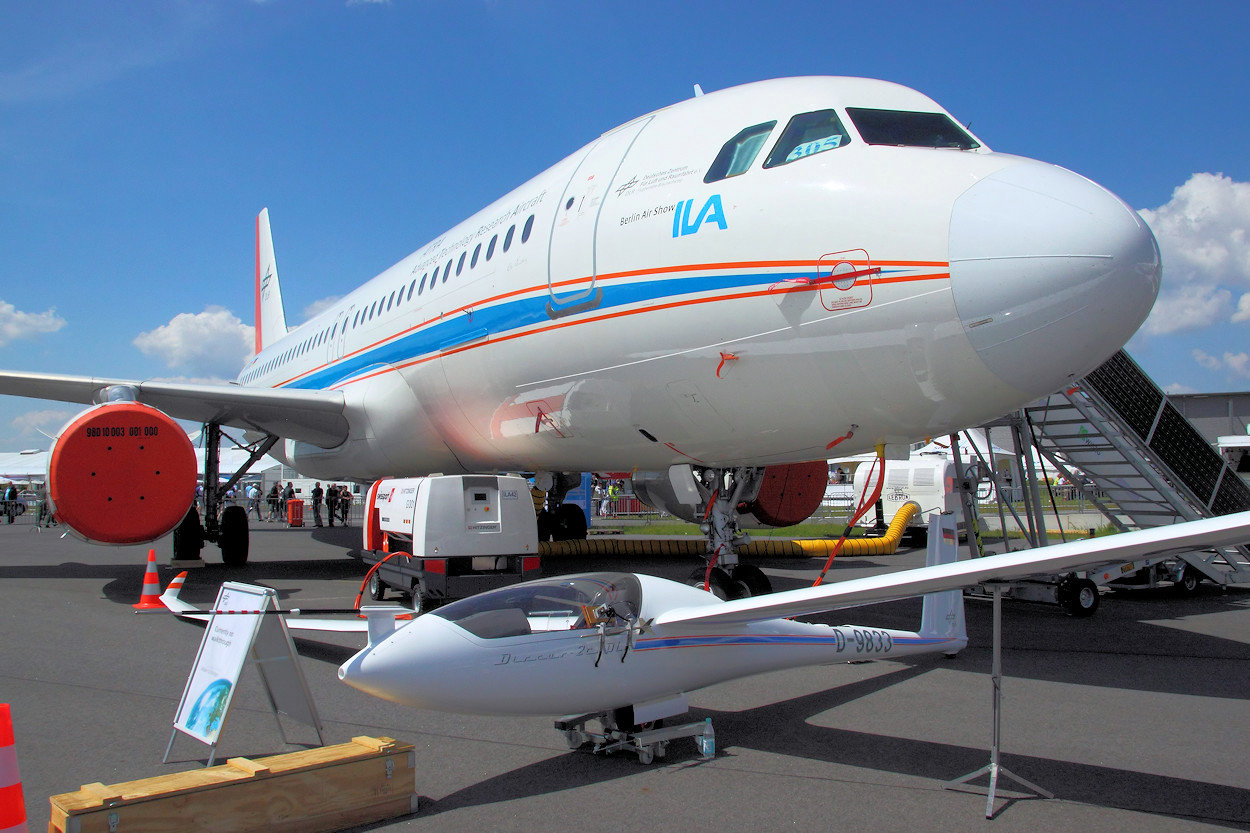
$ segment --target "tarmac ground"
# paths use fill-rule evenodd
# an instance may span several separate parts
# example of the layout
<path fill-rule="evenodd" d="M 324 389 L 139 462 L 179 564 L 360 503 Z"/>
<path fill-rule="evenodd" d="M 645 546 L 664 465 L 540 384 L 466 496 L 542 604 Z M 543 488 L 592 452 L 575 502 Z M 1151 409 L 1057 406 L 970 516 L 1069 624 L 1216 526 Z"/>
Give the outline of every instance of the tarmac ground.
<path fill-rule="evenodd" d="M 369 830 L 533 830 L 556 826 L 691 831 L 857 829 L 922 831 L 936 829 L 1177 831 L 1250 828 L 1250 588 L 1203 587 L 1191 597 L 1158 590 L 1106 594 L 1096 617 L 1072 620 L 1055 607 L 1006 602 L 1003 611 L 1003 766 L 1057 795 L 1046 801 L 1001 781 L 996 816 L 987 822 L 982 792 L 944 790 L 943 783 L 988 764 L 991 735 L 991 604 L 980 598 L 966 602 L 970 645 L 957 657 L 813 667 L 737 680 L 690 694 L 692 719 L 713 718 L 719 753 L 702 762 L 690 740 L 675 741 L 665 759 L 644 767 L 630 754 L 604 757 L 568 750 L 549 719 L 473 716 L 411 710 L 368 697 L 338 682 L 336 669 L 364 640 L 344 634 L 295 641 L 329 744 L 360 735 L 387 736 L 416 745 L 420 812 Z M 26 524 L 0 525 L 0 698 L 10 704 L 30 830 L 44 829 L 50 797 L 92 782 L 115 783 L 196 768 L 207 761 L 208 748 L 179 734 L 169 764 L 161 764 L 175 712 L 204 631 L 165 614 L 134 616 L 149 546 L 99 547 Z M 192 571 L 182 597 L 206 607 L 225 579 L 274 587 L 284 607 L 350 607 L 364 572 L 345 552 L 358 541 L 359 529 L 294 529 L 262 524 L 253 530 L 249 565 L 228 571 L 213 547 L 205 548 L 206 567 Z M 217 758 L 267 756 L 305 747 L 284 743 L 255 670 L 245 669 L 218 747 Z M 622 562 L 547 559 L 545 574 L 623 568 L 682 580 L 694 563 L 642 557 Z M 914 629 L 920 620 L 918 599 L 839 612 L 825 621 Z M 839 559 L 831 572 L 832 580 L 919 565 L 924 553 L 909 550 L 890 557 Z M 778 590 L 810 584 L 821 563 L 795 560 L 762 563 Z M 167 539 L 155 544 L 162 586 L 172 577 Z M 315 744 L 311 729 L 286 722 L 289 739 Z"/>

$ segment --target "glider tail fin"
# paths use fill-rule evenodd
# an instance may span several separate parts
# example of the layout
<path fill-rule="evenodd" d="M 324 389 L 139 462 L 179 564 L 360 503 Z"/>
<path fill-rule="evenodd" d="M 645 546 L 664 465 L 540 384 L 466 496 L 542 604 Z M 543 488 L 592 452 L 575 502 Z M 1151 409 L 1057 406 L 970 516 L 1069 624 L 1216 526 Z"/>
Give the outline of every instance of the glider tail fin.
<path fill-rule="evenodd" d="M 180 599 L 179 595 L 187 576 L 187 571 L 182 571 L 172 580 L 160 597 L 160 601 L 166 608 L 180 617 L 193 620 L 207 620 L 209 616 L 190 604 Z"/>
<path fill-rule="evenodd" d="M 285 336 L 287 329 L 267 208 L 264 208 L 256 219 L 255 267 L 255 353 Z"/>
<path fill-rule="evenodd" d="M 925 594 L 924 598 L 920 636 L 953 639 L 952 648 L 944 652 L 951 657 L 967 644 L 962 589 Z M 955 516 L 951 514 L 935 514 L 930 514 L 929 525 L 927 566 L 951 563 L 958 559 L 958 537 Z"/>

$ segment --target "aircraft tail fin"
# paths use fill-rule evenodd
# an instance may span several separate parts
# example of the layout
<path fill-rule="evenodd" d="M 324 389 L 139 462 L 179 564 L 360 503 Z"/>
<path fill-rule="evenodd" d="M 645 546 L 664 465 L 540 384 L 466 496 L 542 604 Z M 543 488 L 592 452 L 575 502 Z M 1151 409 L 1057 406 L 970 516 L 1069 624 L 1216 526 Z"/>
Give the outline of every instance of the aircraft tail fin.
<path fill-rule="evenodd" d="M 945 652 L 948 656 L 952 656 L 964 647 L 967 641 L 962 589 L 954 589 L 924 595 L 920 636 L 957 640 L 952 649 Z M 928 551 L 926 567 L 952 563 L 958 559 L 958 537 L 956 521 L 953 514 L 934 514 L 929 517 Z"/>
<path fill-rule="evenodd" d="M 287 330 L 267 207 L 256 217 L 255 272 L 255 350 L 258 354 L 263 348 L 285 336 Z"/>

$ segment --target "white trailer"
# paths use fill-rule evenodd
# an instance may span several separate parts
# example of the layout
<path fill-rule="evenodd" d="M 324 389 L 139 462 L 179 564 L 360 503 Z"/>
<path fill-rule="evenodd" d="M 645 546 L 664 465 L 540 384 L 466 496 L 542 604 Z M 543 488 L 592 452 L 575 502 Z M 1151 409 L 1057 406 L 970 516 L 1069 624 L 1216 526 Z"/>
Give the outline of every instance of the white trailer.
<path fill-rule="evenodd" d="M 884 519 L 893 518 L 905 503 L 912 501 L 921 506 L 909 522 L 903 538 L 912 546 L 924 546 L 927 541 L 927 518 L 932 513 L 959 512 L 960 506 L 954 463 L 947 457 L 939 455 L 921 455 L 905 460 L 885 460 L 885 479 L 881 494 Z M 875 483 L 877 474 L 869 481 L 870 463 L 860 463 L 854 473 L 854 505 L 858 506 Z M 874 522 L 868 518 L 876 516 L 865 515 L 866 526 Z"/>
<path fill-rule="evenodd" d="M 351 554 L 368 564 L 378 564 L 368 582 L 370 597 L 381 601 L 388 587 L 411 597 L 417 610 L 517 582 L 541 577 L 536 516 L 527 480 L 512 475 L 439 475 L 428 477 L 380 480 L 372 485 L 366 499 L 362 549 Z"/>

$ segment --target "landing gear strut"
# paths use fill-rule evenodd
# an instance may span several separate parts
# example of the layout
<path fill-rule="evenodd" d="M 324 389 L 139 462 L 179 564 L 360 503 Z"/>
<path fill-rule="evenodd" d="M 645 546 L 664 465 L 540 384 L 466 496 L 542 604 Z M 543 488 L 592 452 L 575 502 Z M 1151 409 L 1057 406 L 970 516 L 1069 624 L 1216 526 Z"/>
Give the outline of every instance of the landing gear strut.
<path fill-rule="evenodd" d="M 737 549 L 750 543 L 750 537 L 739 529 L 737 507 L 758 495 L 763 476 L 764 469 L 742 467 L 731 469 L 708 469 L 696 470 L 695 482 L 701 496 L 704 520 L 700 528 L 708 538 L 707 558 L 711 569 L 696 570 L 689 581 L 697 586 L 703 586 L 722 598 L 732 599 L 771 593 L 771 585 L 764 573 L 754 565 L 739 563 Z"/>
<path fill-rule="evenodd" d="M 221 551 L 223 563 L 228 566 L 241 566 L 247 563 L 249 549 L 248 521 L 245 507 L 236 505 L 221 507 L 225 494 L 245 475 L 252 465 L 267 453 L 279 439 L 272 434 L 250 448 L 249 458 L 225 484 L 219 484 L 219 452 L 222 433 L 220 423 L 208 422 L 203 426 L 204 446 L 204 516 L 202 523 L 197 506 L 193 505 L 173 534 L 173 557 L 175 561 L 200 561 L 200 552 L 205 542 L 217 543 Z"/>

